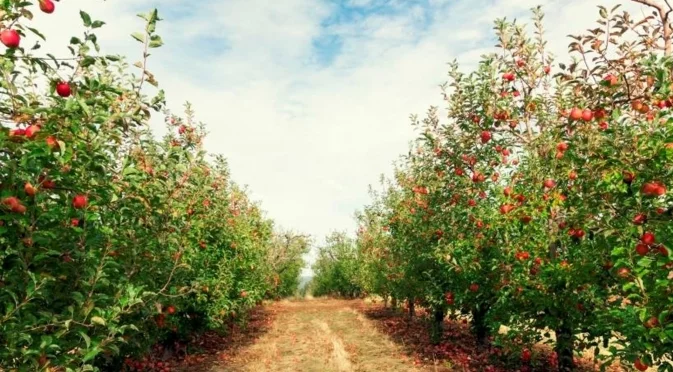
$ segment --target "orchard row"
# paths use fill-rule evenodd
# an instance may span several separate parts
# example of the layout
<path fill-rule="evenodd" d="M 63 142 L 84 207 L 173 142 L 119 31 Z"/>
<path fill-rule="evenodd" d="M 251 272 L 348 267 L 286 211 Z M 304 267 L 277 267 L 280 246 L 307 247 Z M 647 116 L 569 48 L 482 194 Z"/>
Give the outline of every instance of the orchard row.
<path fill-rule="evenodd" d="M 416 303 L 433 313 L 433 336 L 439 342 L 444 316 L 469 315 L 474 335 L 482 345 L 510 350 L 520 356 L 521 370 L 532 369 L 531 349 L 551 329 L 555 334 L 555 353 L 541 369 L 573 370 L 577 353 L 602 345 L 608 353 L 597 355 L 598 363 L 608 365 L 619 359 L 623 365 L 641 370 L 658 364 L 660 370 L 673 371 L 673 260 L 670 253 L 673 246 L 673 161 L 672 58 L 658 48 L 671 42 L 652 16 L 638 22 L 617 6 L 611 10 L 601 7 L 597 25 L 586 35 L 571 36 L 569 63 L 554 63 L 545 47 L 541 9 L 534 9 L 532 37 L 520 24 L 497 20 L 498 51 L 481 59 L 475 71 L 463 74 L 453 62 L 444 90 L 448 120 L 443 120 L 434 106 L 423 120 L 412 120 L 420 133 L 411 152 L 397 164 L 394 178 L 384 183 L 382 191 L 373 193 L 373 202 L 359 214 L 359 231 L 352 249 L 332 244 L 316 265 L 316 292 L 349 295 L 365 292 L 407 302 L 412 312 Z M 501 326 L 509 327 L 506 334 L 497 333 Z"/>
<path fill-rule="evenodd" d="M 156 10 L 139 16 L 145 21 L 144 33 L 132 34 L 142 45 L 141 61 L 131 66 L 118 56 L 101 56 L 95 31 L 105 23 L 94 19 L 80 11 L 85 34 L 70 39 L 71 58 L 54 58 L 36 54 L 40 49 L 26 43 L 28 33 L 44 39 L 31 21 L 35 8 L 51 14 L 55 7 L 53 1 L 5 1 L 0 4 L 0 41 L 6 46 L 0 65 L 3 77 L 0 86 L 0 273 L 0 370 L 17 371 L 144 370 L 168 371 L 173 367 L 166 361 L 142 357 L 151 347 L 160 348 L 186 339 L 195 331 L 220 328 L 226 323 L 245 319 L 245 312 L 264 299 L 294 294 L 307 245 L 306 237 L 279 230 L 232 180 L 224 157 L 211 157 L 203 150 L 204 126 L 194 121 L 189 104 L 184 118 L 165 112 L 163 91 L 150 92 L 157 83 L 145 64 L 150 51 L 163 43 L 155 31 L 159 18 Z M 165 113 L 168 135 L 157 140 L 147 125 L 153 112 Z"/>

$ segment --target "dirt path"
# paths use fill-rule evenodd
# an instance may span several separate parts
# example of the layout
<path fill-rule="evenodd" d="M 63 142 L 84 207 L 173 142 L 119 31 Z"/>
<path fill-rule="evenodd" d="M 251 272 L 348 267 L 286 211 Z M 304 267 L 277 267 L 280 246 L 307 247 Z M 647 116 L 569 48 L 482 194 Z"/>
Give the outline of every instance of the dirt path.
<path fill-rule="evenodd" d="M 352 301 L 324 300 L 285 301 L 271 305 L 276 313 L 276 318 L 269 332 L 261 336 L 255 343 L 240 350 L 228 361 L 215 364 L 209 372 L 242 371 L 280 371 L 333 372 L 368 371 L 419 371 L 412 361 L 404 356 L 404 352 L 385 335 L 380 333 L 359 313 L 351 308 Z"/>

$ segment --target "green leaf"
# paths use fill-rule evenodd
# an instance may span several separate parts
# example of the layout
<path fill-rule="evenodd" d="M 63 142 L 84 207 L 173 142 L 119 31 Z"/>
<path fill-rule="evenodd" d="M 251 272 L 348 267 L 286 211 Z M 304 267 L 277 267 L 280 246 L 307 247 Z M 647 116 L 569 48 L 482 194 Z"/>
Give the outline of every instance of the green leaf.
<path fill-rule="evenodd" d="M 132 33 L 131 36 L 138 41 L 142 43 L 145 43 L 145 35 L 139 32 L 134 32 L 136 33 Z"/>
<path fill-rule="evenodd" d="M 93 359 L 100 351 L 100 350 L 97 345 L 85 355 L 83 359 L 85 362 Z"/>
<path fill-rule="evenodd" d="M 26 29 L 27 29 L 36 35 L 41 38 L 41 39 L 46 41 L 46 39 L 44 35 L 37 30 L 33 28 L 29 27 L 26 27 Z"/>
<path fill-rule="evenodd" d="M 157 48 L 162 46 L 163 44 L 163 42 L 160 36 L 156 35 L 152 35 L 150 40 L 149 47 L 152 48 Z"/>
<path fill-rule="evenodd" d="M 91 27 L 95 29 L 95 28 L 99 28 L 106 24 L 102 21 L 94 21 L 91 25 Z"/>
<path fill-rule="evenodd" d="M 106 324 L 105 320 L 103 318 L 96 316 L 95 316 L 91 318 L 92 323 L 100 325 L 105 326 Z"/>
<path fill-rule="evenodd" d="M 84 26 L 86 27 L 90 27 L 92 23 L 91 18 L 89 14 L 83 11 L 80 11 L 80 15 L 83 21 Z"/>

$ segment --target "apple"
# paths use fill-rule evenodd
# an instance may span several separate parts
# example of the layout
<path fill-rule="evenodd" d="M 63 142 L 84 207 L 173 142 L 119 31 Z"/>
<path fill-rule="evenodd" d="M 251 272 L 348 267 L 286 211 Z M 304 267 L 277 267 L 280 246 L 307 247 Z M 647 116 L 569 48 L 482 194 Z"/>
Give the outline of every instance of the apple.
<path fill-rule="evenodd" d="M 578 108 L 572 108 L 571 112 L 570 110 L 569 118 L 574 121 L 580 120 L 582 118 L 583 114 L 582 110 L 581 110 Z"/>
<path fill-rule="evenodd" d="M 39 2 L 39 6 L 41 10 L 45 13 L 50 14 L 54 12 L 55 8 L 55 6 L 52 0 L 40 0 Z"/>
<path fill-rule="evenodd" d="M 25 136 L 30 139 L 34 138 L 38 131 L 39 132 L 40 131 L 40 127 L 37 125 L 31 125 L 25 129 Z"/>
<path fill-rule="evenodd" d="M 240 293 L 240 295 L 242 298 L 246 298 L 247 296 L 247 292 L 244 290 L 243 289 Z"/>
<path fill-rule="evenodd" d="M 508 186 L 504 188 L 503 193 L 504 195 L 509 197 L 510 196 L 512 195 L 513 191 L 512 187 Z"/>
<path fill-rule="evenodd" d="M 180 134 L 184 134 L 186 130 L 186 127 L 183 125 L 181 125 L 178 129 L 178 133 Z"/>
<path fill-rule="evenodd" d="M 633 172 L 627 171 L 623 171 L 622 173 L 623 177 L 623 181 L 628 184 L 629 184 L 635 179 L 635 175 Z"/>
<path fill-rule="evenodd" d="M 653 328 L 659 325 L 659 321 L 657 317 L 652 316 L 645 322 L 645 326 L 648 328 Z"/>
<path fill-rule="evenodd" d="M 547 66 L 544 66 L 543 70 L 545 74 L 549 74 L 551 70 L 551 67 L 549 65 L 545 65 Z"/>
<path fill-rule="evenodd" d="M 477 292 L 479 289 L 479 285 L 477 283 L 473 283 L 469 286 L 469 290 L 472 292 Z"/>
<path fill-rule="evenodd" d="M 454 303 L 454 294 L 451 292 L 446 292 L 445 295 L 445 300 L 448 305 L 453 305 Z"/>
<path fill-rule="evenodd" d="M 522 219 L 520 219 L 522 223 L 527 224 L 531 222 L 532 218 L 532 217 L 528 215 L 525 215 L 520 218 Z"/>
<path fill-rule="evenodd" d="M 567 143 L 563 142 L 559 142 L 556 147 L 556 149 L 560 152 L 565 152 L 567 149 L 568 151 L 569 146 Z"/>
<path fill-rule="evenodd" d="M 45 140 L 47 146 L 53 150 L 58 148 L 59 146 L 58 142 L 56 138 L 52 136 L 48 136 Z"/>
<path fill-rule="evenodd" d="M 605 118 L 607 115 L 607 114 L 604 108 L 599 108 L 594 111 L 593 115 L 597 120 L 601 120 Z"/>
<path fill-rule="evenodd" d="M 648 246 L 654 244 L 656 240 L 655 235 L 651 232 L 645 232 L 641 237 L 641 239 L 640 239 L 642 243 L 648 245 Z"/>
<path fill-rule="evenodd" d="M 645 256 L 649 252 L 649 248 L 648 245 L 642 243 L 638 243 L 636 246 L 636 253 L 641 256 Z"/>
<path fill-rule="evenodd" d="M 72 204 L 75 209 L 82 209 L 86 207 L 88 203 L 88 199 L 87 196 L 83 195 L 76 195 L 73 199 Z"/>
<path fill-rule="evenodd" d="M 504 215 L 510 212 L 515 208 L 513 205 L 509 204 L 505 204 L 500 207 L 500 213 Z"/>
<path fill-rule="evenodd" d="M 7 197 L 1 200 L 4 205 L 11 208 L 16 205 L 21 203 L 20 202 L 19 199 L 15 197 Z"/>
<path fill-rule="evenodd" d="M 645 214 L 641 213 L 636 215 L 635 215 L 632 220 L 633 224 L 637 225 L 641 225 L 647 222 L 647 217 Z"/>
<path fill-rule="evenodd" d="M 455 175 L 458 176 L 462 176 L 464 175 L 464 171 L 462 169 L 458 168 L 456 168 L 455 171 Z"/>
<path fill-rule="evenodd" d="M 625 267 L 624 267 L 617 269 L 617 275 L 620 277 L 625 279 L 629 277 L 630 273 L 630 269 Z"/>
<path fill-rule="evenodd" d="M 650 366 L 644 363 L 639 359 L 636 359 L 634 363 L 634 366 L 637 370 L 642 371 L 646 371 L 649 367 Z"/>
<path fill-rule="evenodd" d="M 582 115 L 581 117 L 583 121 L 587 122 L 592 120 L 593 118 L 593 113 L 590 109 L 586 109 L 582 111 Z"/>
<path fill-rule="evenodd" d="M 555 181 L 552 179 L 547 179 L 543 182 L 543 186 L 548 189 L 553 188 L 555 185 Z"/>
<path fill-rule="evenodd" d="M 71 88 L 69 83 L 61 81 L 57 83 L 56 87 L 56 91 L 58 95 L 64 98 L 69 97 L 71 94 Z"/>
<path fill-rule="evenodd" d="M 468 202 L 468 206 L 473 207 L 477 205 L 477 204 L 476 200 L 472 199 L 469 199 Z"/>
<path fill-rule="evenodd" d="M 651 181 L 643 184 L 641 188 L 641 193 L 645 195 L 645 196 L 656 197 L 665 195 L 667 190 L 665 185 L 659 181 Z"/>
<path fill-rule="evenodd" d="M 576 172 L 573 170 L 572 172 L 571 170 L 568 176 L 570 180 L 576 180 L 578 176 Z"/>
<path fill-rule="evenodd" d="M 523 67 L 525 65 L 525 61 L 521 59 L 518 59 L 516 62 L 517 66 L 519 67 Z"/>
<path fill-rule="evenodd" d="M 512 82 L 515 78 L 515 75 L 511 72 L 507 72 L 502 75 L 502 76 L 504 80 Z"/>
<path fill-rule="evenodd" d="M 607 122 L 603 121 L 604 122 L 599 123 L 599 129 L 603 131 L 607 130 L 609 126 Z"/>
<path fill-rule="evenodd" d="M 529 362 L 531 359 L 531 351 L 528 349 L 526 348 L 522 350 L 521 357 L 522 361 L 527 362 Z"/>
<path fill-rule="evenodd" d="M 20 46 L 21 37 L 20 34 L 15 30 L 7 29 L 9 30 L 3 30 L 0 34 L 0 40 L 7 48 L 14 49 Z"/>
<path fill-rule="evenodd" d="M 608 85 L 612 87 L 613 86 L 617 85 L 618 81 L 618 79 L 615 75 L 609 74 L 607 74 L 603 79 L 603 81 L 607 82 Z"/>
<path fill-rule="evenodd" d="M 24 190 L 27 195 L 31 196 L 35 196 L 37 191 L 35 187 L 30 183 L 26 183 L 24 186 Z"/>
<path fill-rule="evenodd" d="M 486 143 L 490 141 L 492 136 L 490 132 L 488 131 L 482 131 L 480 136 L 481 140 L 481 142 L 485 144 Z"/>
<path fill-rule="evenodd" d="M 166 310 L 168 314 L 174 314 L 176 311 L 175 307 L 171 305 L 167 307 Z"/>

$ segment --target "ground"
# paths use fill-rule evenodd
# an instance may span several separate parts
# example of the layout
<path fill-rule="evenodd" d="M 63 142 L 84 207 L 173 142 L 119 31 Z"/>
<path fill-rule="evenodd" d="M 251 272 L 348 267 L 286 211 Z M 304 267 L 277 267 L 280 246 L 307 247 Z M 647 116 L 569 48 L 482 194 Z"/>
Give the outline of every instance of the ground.
<path fill-rule="evenodd" d="M 326 299 L 306 299 L 274 302 L 259 307 L 252 312 L 245 326 L 234 324 L 224 333 L 209 332 L 196 337 L 184 347 L 174 348 L 169 357 L 161 358 L 165 366 L 171 364 L 171 371 L 198 372 L 290 372 L 407 371 L 469 371 L 502 372 L 509 371 L 538 372 L 555 370 L 550 348 L 544 345 L 535 345 L 531 362 L 522 362 L 518 349 L 508 351 L 495 347 L 479 347 L 471 333 L 468 320 L 444 321 L 444 336 L 438 345 L 431 344 L 426 321 L 421 313 L 411 320 L 403 310 L 392 311 L 370 301 Z M 579 361 L 578 372 L 598 371 L 597 365 L 587 356 Z M 612 372 L 623 370 L 615 364 L 607 369 Z"/>
<path fill-rule="evenodd" d="M 411 360 L 406 357 L 400 347 L 378 331 L 363 315 L 354 309 L 358 301 L 326 300 L 284 301 L 269 305 L 268 310 L 274 313 L 274 321 L 270 329 L 252 344 L 239 350 L 229 360 L 217 361 L 207 370 L 213 372 L 236 371 L 323 371 L 327 372 L 364 371 L 418 371 Z"/>

